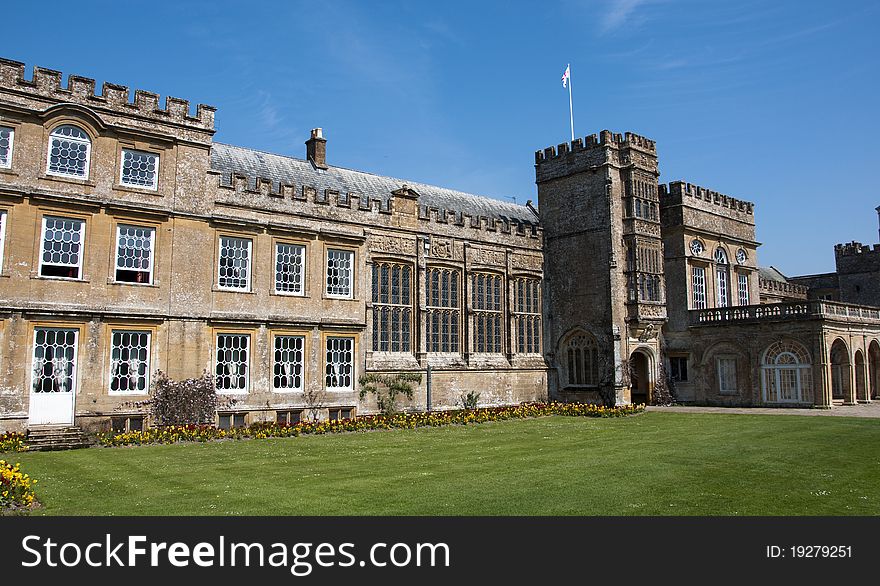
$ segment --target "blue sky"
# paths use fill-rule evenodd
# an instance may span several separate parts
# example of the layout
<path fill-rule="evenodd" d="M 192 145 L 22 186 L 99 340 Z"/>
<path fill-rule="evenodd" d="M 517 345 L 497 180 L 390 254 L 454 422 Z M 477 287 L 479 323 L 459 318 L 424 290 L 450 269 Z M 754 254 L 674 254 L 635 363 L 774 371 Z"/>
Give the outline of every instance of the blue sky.
<path fill-rule="evenodd" d="M 636 132 L 657 140 L 662 182 L 683 179 L 757 204 L 759 260 L 792 275 L 833 270 L 833 244 L 855 239 L 870 244 L 878 240 L 880 120 L 878 113 L 880 3 L 874 1 L 572 0 L 536 2 L 363 2 L 85 2 L 11 2 L 4 7 L 4 57 L 217 106 L 218 141 L 301 157 L 310 127 L 324 127 L 330 164 L 441 185 L 500 198 L 536 199 L 533 151 L 569 139 L 568 97 L 559 80 L 567 62 L 572 64 L 575 130 L 580 137 L 604 129 Z"/>

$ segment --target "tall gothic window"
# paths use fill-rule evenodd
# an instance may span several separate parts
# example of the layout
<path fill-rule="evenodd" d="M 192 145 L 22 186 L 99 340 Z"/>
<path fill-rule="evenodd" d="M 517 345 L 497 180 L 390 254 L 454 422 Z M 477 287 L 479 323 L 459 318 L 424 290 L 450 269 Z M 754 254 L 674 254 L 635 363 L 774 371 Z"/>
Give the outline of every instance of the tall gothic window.
<path fill-rule="evenodd" d="M 577 386 L 593 386 L 598 385 L 599 379 L 598 347 L 594 338 L 584 333 L 580 333 L 569 339 L 564 355 L 567 368 L 567 379 L 568 385 Z"/>
<path fill-rule="evenodd" d="M 716 251 L 714 257 L 716 265 L 716 276 L 717 290 L 716 303 L 717 307 L 726 307 L 730 305 L 729 292 L 730 285 L 729 278 L 729 273 L 728 258 L 725 251 L 719 247 Z"/>
<path fill-rule="evenodd" d="M 428 352 L 459 352 L 460 306 L 460 272 L 454 269 L 440 268 L 429 268 L 426 272 L 425 292 L 426 296 L 426 344 Z"/>
<path fill-rule="evenodd" d="M 501 353 L 503 344 L 503 293 L 502 276 L 484 273 L 473 273 L 472 278 L 472 285 L 471 290 L 473 317 L 473 347 L 475 353 Z"/>
<path fill-rule="evenodd" d="M 411 266 L 397 263 L 379 262 L 373 265 L 372 275 L 373 329 L 372 347 L 374 351 L 411 353 L 412 295 L 412 271 Z"/>
<path fill-rule="evenodd" d="M 532 278 L 517 278 L 514 282 L 514 300 L 513 304 L 514 324 L 516 339 L 516 352 L 522 354 L 541 354 L 541 316 L 540 293 L 540 280 Z"/>

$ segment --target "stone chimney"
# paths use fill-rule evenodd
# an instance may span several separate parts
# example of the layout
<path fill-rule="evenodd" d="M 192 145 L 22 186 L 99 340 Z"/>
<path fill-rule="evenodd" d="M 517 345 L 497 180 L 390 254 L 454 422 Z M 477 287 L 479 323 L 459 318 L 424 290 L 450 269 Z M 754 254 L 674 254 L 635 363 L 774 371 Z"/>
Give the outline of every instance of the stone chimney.
<path fill-rule="evenodd" d="M 305 142 L 307 149 L 307 158 L 316 168 L 323 169 L 327 169 L 326 156 L 326 140 L 322 135 L 322 128 L 316 128 L 311 130 L 311 136 L 309 140 Z"/>

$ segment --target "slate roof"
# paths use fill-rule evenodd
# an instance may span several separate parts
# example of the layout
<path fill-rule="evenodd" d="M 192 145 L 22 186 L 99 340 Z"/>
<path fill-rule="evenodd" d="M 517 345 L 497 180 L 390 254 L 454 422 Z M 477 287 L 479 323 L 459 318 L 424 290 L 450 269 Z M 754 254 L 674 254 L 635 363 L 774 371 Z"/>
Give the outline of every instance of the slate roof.
<path fill-rule="evenodd" d="M 343 193 L 353 193 L 370 198 L 380 198 L 386 206 L 391 193 L 405 185 L 419 193 L 419 205 L 465 213 L 473 217 L 482 216 L 509 219 L 520 223 L 539 224 L 535 215 L 525 206 L 431 185 L 330 166 L 327 170 L 316 169 L 309 161 L 215 142 L 211 151 L 211 168 L 222 175 L 221 181 L 228 182 L 231 173 L 247 176 L 252 188 L 256 177 L 272 180 L 273 189 L 278 189 L 281 182 L 299 187 L 305 185 L 313 187 L 320 192 L 328 189 Z"/>
<path fill-rule="evenodd" d="M 759 267 L 759 277 L 763 279 L 781 282 L 788 283 L 788 278 L 782 274 L 779 270 L 772 266 L 767 267 Z"/>

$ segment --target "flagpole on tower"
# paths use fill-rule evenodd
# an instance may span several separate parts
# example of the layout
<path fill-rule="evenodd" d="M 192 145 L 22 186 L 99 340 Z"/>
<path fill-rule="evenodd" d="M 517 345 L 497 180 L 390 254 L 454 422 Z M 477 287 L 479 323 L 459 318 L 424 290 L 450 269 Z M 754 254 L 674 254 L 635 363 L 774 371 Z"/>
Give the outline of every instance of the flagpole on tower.
<path fill-rule="evenodd" d="M 570 64 L 568 64 L 562 78 L 563 86 L 567 86 L 569 90 L 570 116 L 571 140 L 574 141 L 575 136 L 574 131 L 573 118 L 572 95 L 572 88 L 570 68 Z"/>

